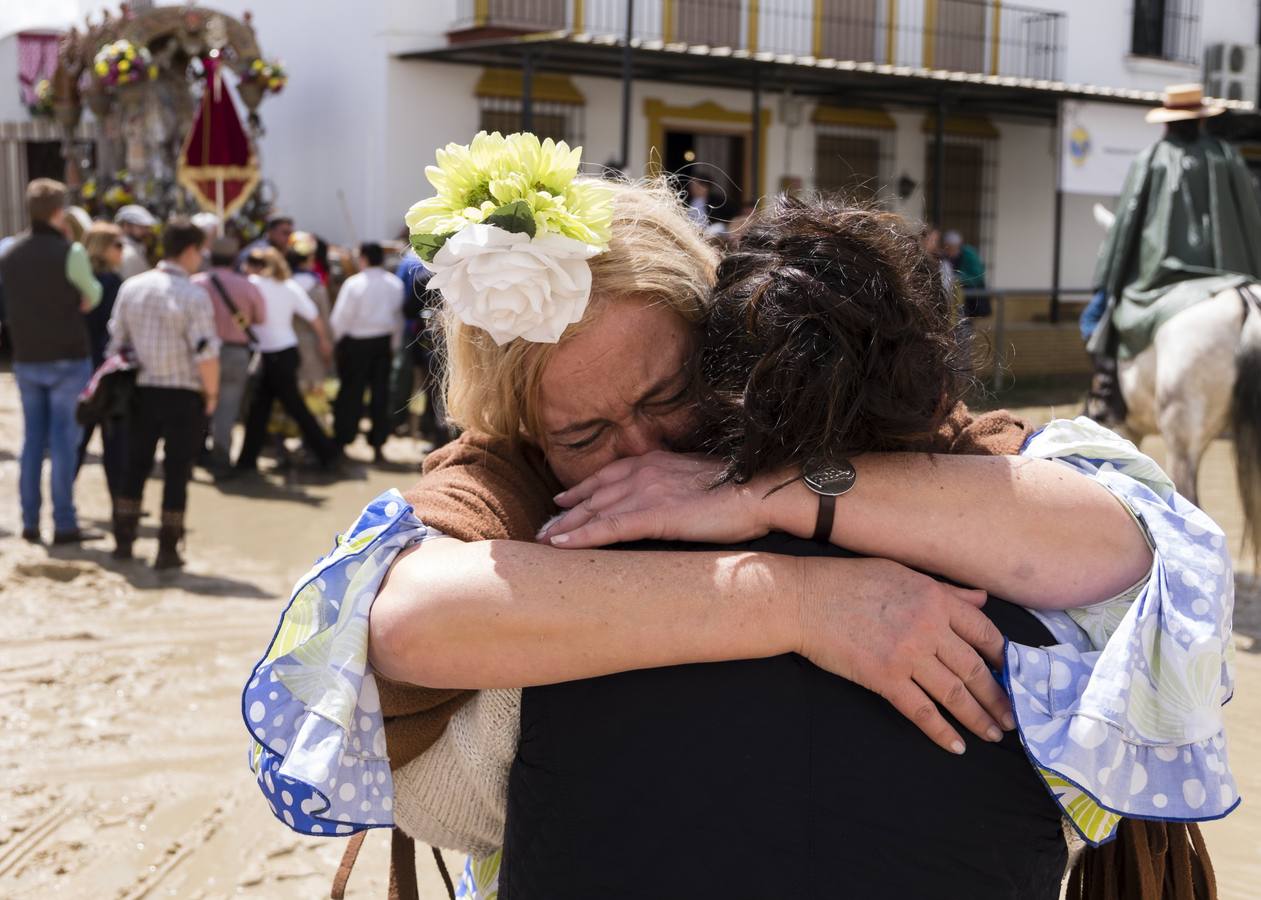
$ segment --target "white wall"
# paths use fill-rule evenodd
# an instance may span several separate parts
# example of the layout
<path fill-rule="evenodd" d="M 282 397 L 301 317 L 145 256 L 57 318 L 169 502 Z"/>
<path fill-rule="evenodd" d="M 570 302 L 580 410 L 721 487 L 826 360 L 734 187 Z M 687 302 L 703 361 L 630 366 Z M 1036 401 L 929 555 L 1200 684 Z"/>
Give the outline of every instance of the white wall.
<path fill-rule="evenodd" d="M 20 86 L 17 80 L 18 61 L 17 52 L 17 36 L 14 34 L 0 39 L 0 121 L 23 121 L 29 118 L 29 113 L 22 101 Z"/>
<path fill-rule="evenodd" d="M 385 140 L 383 191 L 380 220 L 375 223 L 379 236 L 392 238 L 403 226 L 403 215 L 413 203 L 432 195 L 433 190 L 424 176 L 424 168 L 434 162 L 434 150 L 451 142 L 467 143 L 477 129 L 479 113 L 473 90 L 481 70 L 475 67 L 392 59 L 387 65 L 386 86 L 390 100 L 387 120 L 381 123 Z"/>
<path fill-rule="evenodd" d="M 1130 56 L 1134 0 L 1030 0 L 1029 5 L 1068 13 L 1064 81 L 1157 91 L 1172 83 L 1201 80 L 1201 63 L 1189 65 L 1134 58 Z M 1201 62 L 1203 45 L 1220 42 L 1255 43 L 1258 35 L 1258 10 L 1256 0 L 1200 0 Z"/>

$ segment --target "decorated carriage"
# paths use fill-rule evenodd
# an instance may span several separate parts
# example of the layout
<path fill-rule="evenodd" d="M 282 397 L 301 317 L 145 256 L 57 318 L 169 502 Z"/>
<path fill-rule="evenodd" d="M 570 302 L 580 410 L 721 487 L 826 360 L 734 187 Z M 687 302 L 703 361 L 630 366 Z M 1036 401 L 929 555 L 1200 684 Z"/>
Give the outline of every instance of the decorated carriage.
<path fill-rule="evenodd" d="M 136 7 L 123 3 L 120 12 L 69 30 L 60 40 L 56 67 L 40 98 L 61 127 L 69 180 L 82 204 L 103 215 L 126 203 L 141 203 L 161 216 L 205 210 L 233 220 L 247 238 L 270 207 L 269 191 L 260 177 L 257 140 L 263 130 L 258 111 L 264 98 L 285 88 L 286 74 L 278 62 L 263 58 L 248 12 L 240 19 L 197 5 Z M 96 142 L 78 139 L 85 106 L 98 124 Z M 247 120 L 242 123 L 234 97 L 246 108 Z"/>

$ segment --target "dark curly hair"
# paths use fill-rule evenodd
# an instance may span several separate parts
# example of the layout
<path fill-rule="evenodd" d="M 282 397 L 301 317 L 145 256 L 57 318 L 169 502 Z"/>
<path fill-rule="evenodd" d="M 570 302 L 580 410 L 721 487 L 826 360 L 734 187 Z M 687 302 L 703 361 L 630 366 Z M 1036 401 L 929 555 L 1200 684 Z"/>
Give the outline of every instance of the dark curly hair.
<path fill-rule="evenodd" d="M 718 269 L 711 310 L 698 353 L 700 410 L 697 446 L 728 461 L 721 480 L 743 483 L 761 473 L 867 451 L 924 450 L 967 386 L 965 358 L 954 337 L 939 262 L 921 250 L 919 231 L 898 215 L 833 199 L 782 197 L 758 214 Z"/>

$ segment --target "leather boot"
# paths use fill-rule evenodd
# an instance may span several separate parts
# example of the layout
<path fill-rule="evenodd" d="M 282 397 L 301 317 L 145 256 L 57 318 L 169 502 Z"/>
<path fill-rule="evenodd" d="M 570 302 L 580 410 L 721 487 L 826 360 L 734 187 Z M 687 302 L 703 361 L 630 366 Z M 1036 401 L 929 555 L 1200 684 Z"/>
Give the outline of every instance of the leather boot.
<path fill-rule="evenodd" d="M 184 517 L 183 512 L 163 511 L 158 539 L 159 543 L 158 552 L 153 565 L 155 570 L 177 569 L 183 566 L 184 562 L 179 553 L 179 544 L 184 535 L 183 521 Z"/>
<path fill-rule="evenodd" d="M 113 509 L 113 531 L 115 542 L 115 547 L 112 553 L 113 558 L 121 560 L 131 559 L 133 555 L 132 549 L 137 536 L 140 513 L 140 500 L 121 498 L 115 498 Z"/>

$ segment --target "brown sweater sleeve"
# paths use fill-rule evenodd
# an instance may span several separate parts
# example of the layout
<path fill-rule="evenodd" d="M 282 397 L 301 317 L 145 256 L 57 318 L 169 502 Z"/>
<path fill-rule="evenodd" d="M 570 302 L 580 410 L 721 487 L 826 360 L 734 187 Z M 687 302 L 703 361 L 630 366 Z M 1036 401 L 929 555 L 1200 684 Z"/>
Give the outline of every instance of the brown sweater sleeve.
<path fill-rule="evenodd" d="M 932 452 L 969 455 L 1018 455 L 1034 429 L 1027 423 L 1004 409 L 974 416 L 964 403 L 959 403 L 938 431 L 932 445 Z"/>
<path fill-rule="evenodd" d="M 560 489 L 538 453 L 529 448 L 467 434 L 428 456 L 421 479 L 403 494 L 423 524 L 465 542 L 502 539 L 530 541 L 555 510 L 552 498 Z M 389 680 L 377 675 L 388 752 L 391 767 L 396 769 L 416 758 L 438 740 L 451 717 L 476 692 L 463 690 L 433 689 Z"/>

